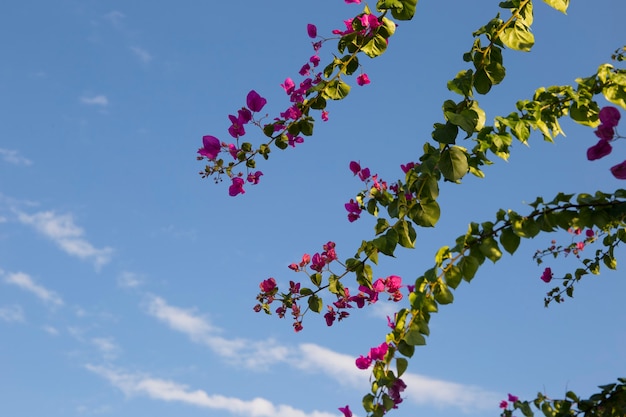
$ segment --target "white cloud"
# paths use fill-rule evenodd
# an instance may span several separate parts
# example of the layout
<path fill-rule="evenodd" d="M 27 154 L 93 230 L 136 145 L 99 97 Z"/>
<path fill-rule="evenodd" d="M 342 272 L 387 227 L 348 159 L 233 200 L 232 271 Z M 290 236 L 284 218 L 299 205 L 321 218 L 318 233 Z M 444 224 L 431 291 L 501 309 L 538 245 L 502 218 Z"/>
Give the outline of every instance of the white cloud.
<path fill-rule="evenodd" d="M 120 287 L 129 288 L 135 288 L 143 284 L 143 277 L 137 274 L 132 272 L 124 271 L 117 277 L 117 282 Z"/>
<path fill-rule="evenodd" d="M 90 105 L 97 105 L 105 107 L 110 103 L 105 95 L 95 95 L 97 96 L 92 96 L 90 97 L 84 96 L 80 98 L 80 101 L 85 104 Z"/>
<path fill-rule="evenodd" d="M 8 322 L 25 322 L 23 311 L 21 307 L 17 305 L 8 306 L 0 307 L 0 320 Z"/>
<path fill-rule="evenodd" d="M 55 336 L 59 335 L 59 331 L 55 327 L 47 325 L 45 326 L 43 326 L 42 329 L 47 333 L 51 335 Z"/>
<path fill-rule="evenodd" d="M 104 18 L 113 24 L 114 26 L 118 26 L 126 16 L 122 13 L 116 10 L 114 10 L 104 15 Z"/>
<path fill-rule="evenodd" d="M 112 338 L 92 338 L 91 342 L 102 354 L 105 359 L 114 359 L 118 356 L 121 349 L 114 341 Z"/>
<path fill-rule="evenodd" d="M 22 157 L 18 151 L 0 148 L 0 157 L 6 162 L 15 165 L 23 165 L 28 166 L 32 165 L 32 161 L 26 158 Z"/>
<path fill-rule="evenodd" d="M 75 225 L 71 214 L 59 215 L 51 211 L 34 213 L 32 216 L 22 212 L 18 212 L 18 218 L 20 222 L 33 226 L 38 231 L 55 242 L 62 250 L 68 254 L 79 258 L 92 260 L 97 269 L 109 262 L 114 249 L 107 247 L 100 249 L 96 248 L 90 243 L 83 238 L 84 232 L 81 228 Z"/>
<path fill-rule="evenodd" d="M 114 386 L 128 396 L 144 395 L 153 399 L 170 402 L 174 401 L 209 409 L 226 411 L 232 414 L 259 417 L 336 417 L 338 413 L 331 413 L 316 411 L 309 413 L 299 410 L 287 405 L 275 405 L 266 399 L 258 398 L 247 400 L 219 395 L 210 395 L 202 390 L 191 390 L 188 386 L 172 381 L 154 378 L 143 374 L 134 374 L 101 366 L 85 365 L 88 370 L 106 379 Z"/>
<path fill-rule="evenodd" d="M 62 299 L 54 292 L 45 288 L 42 286 L 35 283 L 30 276 L 24 273 L 19 272 L 17 273 L 8 274 L 5 280 L 6 283 L 18 286 L 24 290 L 32 293 L 46 303 L 56 306 L 61 306 L 64 304 Z"/>
<path fill-rule="evenodd" d="M 147 63 L 151 62 L 153 58 L 151 54 L 147 51 L 144 49 L 137 47 L 130 47 L 130 49 L 142 62 Z"/>
<path fill-rule="evenodd" d="M 355 357 L 339 353 L 315 344 L 303 344 L 290 347 L 270 339 L 256 341 L 241 339 L 230 340 L 216 335 L 222 330 L 211 325 L 208 320 L 190 311 L 169 305 L 163 298 L 152 296 L 147 309 L 149 313 L 175 330 L 187 335 L 194 342 L 206 345 L 219 355 L 227 359 L 237 359 L 233 363 L 241 364 L 251 369 L 266 369 L 272 364 L 283 363 L 299 370 L 314 373 L 321 373 L 341 384 L 358 390 L 367 389 L 369 373 L 358 369 L 354 363 Z M 458 408 L 463 411 L 491 410 L 498 402 L 501 395 L 475 386 L 470 386 L 414 374 L 407 373 L 402 376 L 408 386 L 404 394 L 405 400 L 421 405 Z"/>

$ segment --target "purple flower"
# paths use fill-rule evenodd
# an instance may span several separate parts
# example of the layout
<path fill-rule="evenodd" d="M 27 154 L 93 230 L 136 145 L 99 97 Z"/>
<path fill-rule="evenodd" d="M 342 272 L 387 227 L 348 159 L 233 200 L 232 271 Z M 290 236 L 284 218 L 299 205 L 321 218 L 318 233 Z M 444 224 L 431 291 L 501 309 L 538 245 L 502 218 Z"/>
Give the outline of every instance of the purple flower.
<path fill-rule="evenodd" d="M 344 416 L 345 417 L 352 417 L 353 415 L 347 404 L 345 407 L 341 407 L 337 409 L 342 412 Z"/>
<path fill-rule="evenodd" d="M 221 144 L 219 140 L 213 136 L 208 135 L 203 137 L 203 147 L 198 150 L 199 154 L 211 160 L 215 160 L 221 149 Z"/>
<path fill-rule="evenodd" d="M 604 124 L 600 124 L 597 129 L 598 130 L 594 131 L 595 135 L 601 139 L 606 140 L 612 140 L 614 136 L 615 132 L 614 133 L 614 128 L 615 127 Z"/>
<path fill-rule="evenodd" d="M 350 170 L 352 171 L 354 175 L 357 175 L 361 169 L 360 165 L 359 163 L 355 161 L 351 161 L 349 165 Z"/>
<path fill-rule="evenodd" d="M 540 278 L 542 278 L 540 279 L 546 283 L 549 283 L 551 280 L 553 276 L 553 274 L 550 267 L 547 267 L 542 274 Z"/>
<path fill-rule="evenodd" d="M 613 127 L 617 126 L 621 116 L 617 108 L 610 106 L 606 106 L 600 110 L 599 114 L 599 118 L 602 124 L 607 125 L 605 126 Z"/>
<path fill-rule="evenodd" d="M 610 168 L 611 172 L 615 178 L 620 179 L 626 179 L 626 161 L 623 161 L 623 162 Z"/>
<path fill-rule="evenodd" d="M 247 96 L 247 105 L 249 109 L 253 112 L 260 112 L 267 102 L 267 100 L 259 95 L 255 90 L 251 90 Z"/>
<path fill-rule="evenodd" d="M 295 84 L 291 78 L 287 78 L 281 86 L 285 91 L 287 94 L 291 94 L 294 90 L 295 88 Z"/>
<path fill-rule="evenodd" d="M 601 139 L 597 144 L 591 147 L 587 151 L 587 157 L 590 161 L 599 159 L 611 153 L 612 147 L 608 140 Z"/>
<path fill-rule="evenodd" d="M 389 345 L 385 342 L 384 341 L 380 346 L 371 348 L 370 350 L 370 354 L 368 356 L 373 360 L 380 360 L 382 361 L 387 353 Z"/>
<path fill-rule="evenodd" d="M 307 33 L 310 38 L 316 38 L 317 36 L 317 29 L 315 25 L 311 24 L 307 24 Z"/>
<path fill-rule="evenodd" d="M 508 401 L 515 403 L 515 402 L 519 401 L 519 397 L 516 396 L 509 393 L 508 396 Z"/>
<path fill-rule="evenodd" d="M 236 177 L 232 179 L 232 183 L 229 187 L 229 195 L 231 196 L 235 196 L 239 194 L 244 194 L 245 190 L 243 189 L 244 181 L 241 177 Z"/>
<path fill-rule="evenodd" d="M 370 80 L 367 74 L 365 73 L 358 75 L 357 78 L 357 83 L 359 86 L 363 86 L 367 84 L 370 84 Z"/>
<path fill-rule="evenodd" d="M 255 185 L 259 183 L 260 177 L 264 174 L 260 171 L 256 171 L 256 172 L 248 174 L 247 179 L 248 182 L 253 184 Z"/>
<path fill-rule="evenodd" d="M 361 354 L 355 361 L 355 363 L 358 369 L 364 370 L 368 368 L 371 364 L 373 360 L 369 357 L 365 357 Z"/>
<path fill-rule="evenodd" d="M 229 133 L 233 138 L 237 138 L 241 136 L 245 135 L 245 130 L 243 125 L 246 123 L 240 118 L 242 117 L 238 117 L 231 115 L 228 116 L 232 124 L 228 129 Z"/>

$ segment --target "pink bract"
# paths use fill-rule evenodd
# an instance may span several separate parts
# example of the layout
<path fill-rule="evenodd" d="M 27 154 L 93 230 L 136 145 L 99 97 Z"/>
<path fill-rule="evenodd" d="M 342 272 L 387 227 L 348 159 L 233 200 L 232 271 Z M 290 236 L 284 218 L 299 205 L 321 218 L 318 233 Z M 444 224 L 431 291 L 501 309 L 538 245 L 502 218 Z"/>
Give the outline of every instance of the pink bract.
<path fill-rule="evenodd" d="M 203 148 L 200 148 L 198 151 L 199 154 L 206 157 L 211 160 L 215 160 L 221 149 L 221 142 L 217 138 L 213 136 L 208 135 L 203 137 Z"/>
<path fill-rule="evenodd" d="M 612 147 L 608 140 L 601 139 L 597 144 L 591 147 L 587 151 L 587 157 L 590 161 L 599 159 L 611 153 Z"/>
<path fill-rule="evenodd" d="M 611 172 L 615 178 L 620 179 L 626 179 L 626 161 L 623 161 L 623 162 L 610 168 Z"/>
<path fill-rule="evenodd" d="M 259 95 L 255 90 L 252 90 L 248 93 L 246 102 L 249 109 L 253 112 L 260 112 L 267 102 L 267 100 Z"/>
<path fill-rule="evenodd" d="M 617 126 L 621 116 L 619 111 L 617 108 L 610 106 L 606 106 L 600 110 L 599 114 L 599 118 L 602 124 L 607 125 L 605 126 L 613 127 Z"/>

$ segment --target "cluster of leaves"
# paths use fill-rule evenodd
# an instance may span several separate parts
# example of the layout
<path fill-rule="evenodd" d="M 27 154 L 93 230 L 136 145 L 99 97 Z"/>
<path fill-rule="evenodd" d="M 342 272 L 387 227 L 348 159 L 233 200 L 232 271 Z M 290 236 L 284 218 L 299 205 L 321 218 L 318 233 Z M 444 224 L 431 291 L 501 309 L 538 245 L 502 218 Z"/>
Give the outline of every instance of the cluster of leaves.
<path fill-rule="evenodd" d="M 345 269 L 337 274 L 325 269 L 309 275 L 313 287 L 305 291 L 299 289 L 297 301 L 310 297 L 309 310 L 319 313 L 323 311 L 323 289 L 338 299 L 346 295 L 342 280 L 353 273 L 359 286 L 372 288 L 373 274 L 371 264 L 377 264 L 379 254 L 394 256 L 397 247 L 414 248 L 418 227 L 434 227 L 440 218 L 439 183 L 443 180 L 459 184 L 468 173 L 484 178 L 483 166 L 492 165 L 491 154 L 505 160 L 509 157 L 513 140 L 527 143 L 533 131 L 539 131 L 545 140 L 552 141 L 562 132 L 559 120 L 567 116 L 576 122 L 591 127 L 597 126 L 599 109 L 595 97 L 599 95 L 622 108 L 626 108 L 626 71 L 611 64 L 601 65 L 593 75 L 575 80 L 577 84 L 537 89 L 531 99 L 517 101 L 515 110 L 508 115 L 495 117 L 493 124 L 488 126 L 485 110 L 481 109 L 475 96 L 487 94 L 507 76 L 502 56 L 504 48 L 529 52 L 535 41 L 531 29 L 533 21 L 533 4 L 531 0 L 512 0 L 499 3 L 502 11 L 511 14 L 504 20 L 498 15 L 476 31 L 471 49 L 462 56 L 471 67 L 461 71 L 448 83 L 448 90 L 461 96 L 461 100 L 447 100 L 442 104 L 443 120 L 433 125 L 432 141 L 424 144 L 423 153 L 406 171 L 406 175 L 389 186 L 371 186 L 360 192 L 355 199 L 361 209 L 378 218 L 372 239 L 363 241 L 353 257 L 338 263 Z M 593 257 L 583 260 L 584 267 L 565 275 L 562 286 L 551 291 L 546 300 L 562 301 L 562 293 L 572 296 L 574 285 L 586 274 L 599 272 L 601 263 L 612 269 L 616 267 L 615 248 L 626 239 L 626 190 L 618 190 L 613 193 L 567 195 L 559 194 L 546 203 L 541 197 L 531 204 L 532 212 L 525 214 L 503 209 L 497 212 L 494 221 L 469 224 L 468 231 L 457 238 L 454 245 L 441 247 L 435 254 L 435 265 L 417 278 L 407 306 L 396 313 L 385 340 L 389 347 L 383 359 L 377 359 L 373 365 L 371 390 L 363 399 L 363 407 L 369 416 L 380 417 L 396 406 L 390 393 L 406 370 L 416 347 L 426 343 L 431 315 L 454 300 L 453 292 L 463 281 L 470 282 L 486 259 L 496 263 L 505 252 L 515 253 L 522 239 L 531 239 L 539 234 L 574 228 L 595 228 L 603 234 L 602 246 Z M 362 52 L 371 57 L 380 56 L 387 47 L 387 40 L 394 33 L 395 24 L 385 16 L 389 13 L 396 19 L 407 20 L 413 17 L 417 1 L 378 0 L 379 26 L 369 31 L 357 17 L 352 21 L 350 30 L 342 34 L 337 46 L 340 53 L 324 70 L 322 81 L 307 91 L 305 100 L 299 105 L 303 115 L 277 134 L 273 124 L 265 125 L 264 132 L 271 140 L 256 150 L 250 145 L 246 161 L 260 154 L 267 159 L 271 142 L 285 148 L 283 134 L 312 134 L 313 121 L 309 109 L 323 110 L 328 99 L 337 100 L 345 97 L 350 89 L 341 76 L 353 74 L 359 67 L 357 55 Z M 586 415 L 601 416 L 609 398 L 617 398 L 618 394 L 611 394 L 614 388 L 623 392 L 623 379 L 620 384 L 610 388 L 606 398 L 585 402 L 570 394 L 566 400 L 550 400 L 542 396 L 534 403 L 547 416 L 578 415 L 557 413 L 574 404 Z M 566 11 L 569 0 L 543 0 L 561 13 Z M 292 291 L 282 295 L 283 304 L 293 303 L 294 297 Z M 613 55 L 616 62 L 623 62 L 624 50 L 619 48 Z M 515 402 L 526 416 L 532 414 L 523 402 Z M 360 16 L 372 14 L 366 7 Z M 268 305 L 263 304 L 260 309 L 270 312 Z M 272 296 L 280 293 L 272 286 Z M 207 175 L 215 173 L 207 166 Z"/>
<path fill-rule="evenodd" d="M 626 378 L 617 378 L 618 382 L 605 385 L 599 387 L 601 391 L 591 396 L 587 399 L 581 399 L 572 391 L 567 392 L 564 399 L 551 399 L 547 397 L 542 393 L 538 393 L 536 399 L 529 401 L 514 401 L 512 409 L 507 409 L 502 412 L 501 417 L 512 417 L 514 410 L 520 410 L 524 416 L 531 417 L 535 415 L 533 411 L 533 406 L 546 417 L 574 417 L 578 416 L 587 417 L 622 417 L 626 415 Z"/>

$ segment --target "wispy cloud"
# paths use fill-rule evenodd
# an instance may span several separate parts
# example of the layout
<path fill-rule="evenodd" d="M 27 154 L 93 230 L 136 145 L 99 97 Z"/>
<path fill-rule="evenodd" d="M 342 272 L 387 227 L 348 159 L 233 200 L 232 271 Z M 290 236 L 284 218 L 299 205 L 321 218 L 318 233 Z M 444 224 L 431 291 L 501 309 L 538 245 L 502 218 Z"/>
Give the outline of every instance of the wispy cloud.
<path fill-rule="evenodd" d="M 24 322 L 25 320 L 22 308 L 18 305 L 12 305 L 10 306 L 6 306 L 0 307 L 0 320 L 8 322 Z"/>
<path fill-rule="evenodd" d="M 100 351 L 104 358 L 109 360 L 114 359 L 118 356 L 121 350 L 119 346 L 116 344 L 112 338 L 104 338 L 100 337 L 98 338 L 92 338 L 91 343 Z"/>
<path fill-rule="evenodd" d="M 104 95 L 97 95 L 93 96 L 84 96 L 80 98 L 80 101 L 85 104 L 90 105 L 96 105 L 104 107 L 108 106 L 109 102 L 107 97 Z"/>
<path fill-rule="evenodd" d="M 83 229 L 75 225 L 73 218 L 70 214 L 60 215 L 50 211 L 45 211 L 29 215 L 22 212 L 18 212 L 18 220 L 24 224 L 31 225 L 38 231 L 53 241 L 65 252 L 70 255 L 81 259 L 92 260 L 97 269 L 109 262 L 113 251 L 111 247 L 105 247 L 100 249 L 95 247 L 84 238 L 84 233 Z"/>
<path fill-rule="evenodd" d="M 140 286 L 143 284 L 144 278 L 141 276 L 135 273 L 127 271 L 123 271 L 118 277 L 117 280 L 118 286 L 125 288 L 135 288 Z"/>
<path fill-rule="evenodd" d="M 151 62 L 153 58 L 153 57 L 149 52 L 144 49 L 137 47 L 130 47 L 130 49 L 142 62 L 147 63 Z"/>
<path fill-rule="evenodd" d="M 150 377 L 149 375 L 125 372 L 120 370 L 87 364 L 86 369 L 106 379 L 115 387 L 121 390 L 125 395 L 130 396 L 144 395 L 156 400 L 171 402 L 179 402 L 204 408 L 224 411 L 232 414 L 259 417 L 336 417 L 338 413 L 332 413 L 313 411 L 309 413 L 299 410 L 287 405 L 275 405 L 271 402 L 262 398 L 256 398 L 249 400 L 243 400 L 238 398 L 219 395 L 211 395 L 202 390 L 192 390 L 188 386 L 172 381 Z"/>
<path fill-rule="evenodd" d="M 126 16 L 123 13 L 116 10 L 114 10 L 104 15 L 104 18 L 115 26 L 116 26 L 120 25 L 123 20 Z"/>
<path fill-rule="evenodd" d="M 8 274 L 5 279 L 6 283 L 18 286 L 22 289 L 31 293 L 46 303 L 55 306 L 61 306 L 64 304 L 62 298 L 52 291 L 40 285 L 36 284 L 30 276 L 21 272 Z"/>
<path fill-rule="evenodd" d="M 0 148 L 0 156 L 2 160 L 8 163 L 15 165 L 21 165 L 28 166 L 32 165 L 32 161 L 20 155 L 19 151 Z"/>
<path fill-rule="evenodd" d="M 339 353 L 315 344 L 303 344 L 296 346 L 288 346 L 270 339 L 264 340 L 228 339 L 218 335 L 222 330 L 212 325 L 206 318 L 192 311 L 169 305 L 163 298 L 152 296 L 146 311 L 173 329 L 187 335 L 194 342 L 206 345 L 219 355 L 227 359 L 236 359 L 236 362 L 252 369 L 263 369 L 272 364 L 283 363 L 301 371 L 313 373 L 321 373 L 341 384 L 358 390 L 369 386 L 368 380 L 369 374 L 355 367 L 353 356 Z M 421 405 L 456 408 L 465 412 L 492 409 L 501 395 L 478 387 L 450 382 L 415 374 L 406 373 L 403 377 L 408 386 L 405 395 L 408 401 Z"/>
<path fill-rule="evenodd" d="M 55 336 L 59 335 L 59 330 L 52 326 L 47 325 L 42 327 L 42 329 L 47 333 L 53 336 Z"/>

